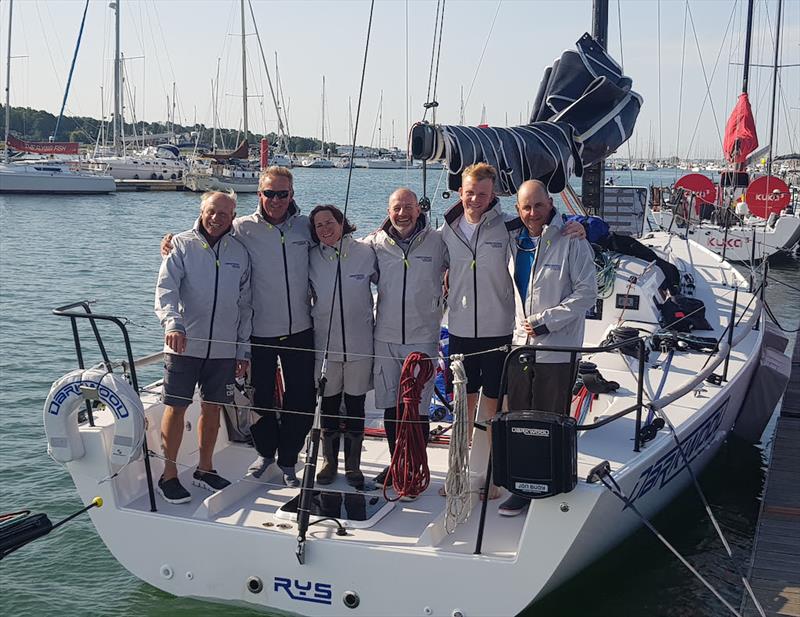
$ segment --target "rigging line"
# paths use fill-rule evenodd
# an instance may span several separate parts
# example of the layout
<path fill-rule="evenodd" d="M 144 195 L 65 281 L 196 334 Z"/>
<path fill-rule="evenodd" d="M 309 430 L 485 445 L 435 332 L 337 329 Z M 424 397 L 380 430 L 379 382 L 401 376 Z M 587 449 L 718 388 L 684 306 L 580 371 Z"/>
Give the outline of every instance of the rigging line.
<path fill-rule="evenodd" d="M 437 0 L 436 13 L 434 21 L 434 32 L 432 44 L 431 54 L 428 83 L 426 97 L 426 103 L 431 103 L 431 91 L 434 67 L 435 54 L 439 23 L 439 14 L 442 0 Z M 429 107 L 425 104 L 422 121 L 425 121 Z"/>
<path fill-rule="evenodd" d="M 353 128 L 353 138 L 351 146 L 350 163 L 348 170 L 346 189 L 343 212 L 343 220 L 346 222 L 352 181 L 353 166 L 363 98 L 363 93 L 373 17 L 375 0 L 371 0 L 364 52 L 355 120 Z M 334 293 L 332 294 L 330 314 L 325 350 L 323 358 L 320 380 L 325 377 L 330 347 L 330 343 L 336 296 L 336 289 L 341 290 L 341 257 L 343 248 L 344 234 L 341 235 L 337 252 L 337 266 L 334 284 Z M 343 300 L 340 293 L 340 305 Z"/>
<path fill-rule="evenodd" d="M 689 17 L 695 41 L 701 68 L 706 86 L 706 93 L 704 97 L 689 147 L 687 149 L 687 160 L 689 157 L 689 152 L 696 136 L 701 118 L 706 102 L 709 101 L 709 106 L 712 112 L 721 150 L 724 149 L 723 144 L 723 138 L 719 123 L 711 96 L 711 84 L 707 76 L 697 35 L 690 7 L 689 9 Z M 727 37 L 735 12 L 735 5 L 728 20 L 727 27 L 711 73 L 711 81 L 713 81 L 725 41 Z"/>
<path fill-rule="evenodd" d="M 693 567 L 687 559 L 681 555 L 655 527 L 645 515 L 641 513 L 632 500 L 623 491 L 612 475 L 609 473 L 605 476 L 599 477 L 600 482 L 615 496 L 619 499 L 638 516 L 643 523 L 668 549 L 672 554 L 676 556 L 687 569 L 736 617 L 740 617 L 740 615 L 731 604 L 727 602 L 711 583 L 702 576 L 697 569 Z M 606 482 L 607 477 L 610 483 Z"/>
<path fill-rule="evenodd" d="M 663 409 L 656 410 L 652 407 L 650 411 L 656 411 L 666 422 L 689 475 L 705 510 L 724 548 L 736 571 L 739 575 L 747 592 L 759 613 L 760 617 L 766 617 L 763 609 L 760 603 L 756 597 L 746 576 L 740 567 L 738 562 L 734 557 L 729 544 L 723 533 L 721 528 L 700 485 L 697 477 L 691 466 L 691 462 L 683 447 L 684 443 L 679 438 L 674 426 Z"/>
<path fill-rule="evenodd" d="M 676 136 L 676 145 L 675 156 L 678 160 L 678 164 L 680 164 L 679 151 L 679 145 L 681 125 L 681 112 L 683 96 L 684 75 L 686 43 L 686 31 L 688 7 L 688 0 L 685 0 L 683 35 L 679 89 L 678 114 Z M 678 170 L 676 166 L 674 179 L 677 181 L 678 177 Z"/>
<path fill-rule="evenodd" d="M 436 60 L 436 67 L 434 76 L 433 93 L 434 101 L 436 100 L 438 84 L 438 77 L 441 54 L 441 49 L 443 37 L 443 27 L 446 3 L 446 0 L 443 0 L 442 5 L 442 9 L 440 17 L 439 32 L 439 39 Z M 436 119 L 436 106 L 434 106 L 432 113 L 432 120 L 435 125 Z"/>
<path fill-rule="evenodd" d="M 410 113 L 409 58 L 409 5 L 408 0 L 405 0 L 404 6 L 405 22 L 405 82 L 405 108 L 406 132 L 410 126 Z M 411 167 L 412 166 L 406 163 L 404 176 L 405 184 L 408 185 L 408 181 Z M 410 161 L 410 149 L 407 144 L 406 149 L 406 161 Z"/>
<path fill-rule="evenodd" d="M 619 41 L 620 67 L 624 70 L 624 57 L 622 39 L 621 6 L 620 0 L 617 0 L 618 35 Z M 634 185 L 632 154 L 630 140 L 629 138 L 626 142 L 628 157 L 628 167 L 631 185 Z"/>
<path fill-rule="evenodd" d="M 658 153 L 659 160 L 663 160 L 662 155 L 662 103 L 661 80 L 661 70 L 662 66 L 661 59 L 661 30 L 660 7 L 661 0 L 657 0 L 657 53 L 658 75 L 658 84 L 657 88 L 658 104 L 658 128 L 659 132 Z"/>
<path fill-rule="evenodd" d="M 38 15 L 40 28 L 44 39 L 45 46 L 53 71 L 53 73 L 58 83 L 59 89 L 63 89 L 63 84 L 59 75 L 49 43 L 50 38 L 44 28 L 44 21 L 39 8 L 39 4 L 38 0 L 35 3 L 36 10 Z M 56 35 L 55 39 L 58 43 L 58 38 Z"/>
<path fill-rule="evenodd" d="M 81 21 L 78 36 L 71 64 L 65 89 L 61 107 L 52 136 L 54 140 L 57 138 L 58 131 L 64 112 L 66 106 L 75 66 L 84 29 L 89 2 L 89 0 L 86 0 L 84 7 L 83 15 Z"/>
<path fill-rule="evenodd" d="M 499 0 L 496 11 L 480 56 L 467 96 L 464 102 L 464 107 L 466 108 L 479 72 L 483 59 L 497 19 L 503 0 Z"/>

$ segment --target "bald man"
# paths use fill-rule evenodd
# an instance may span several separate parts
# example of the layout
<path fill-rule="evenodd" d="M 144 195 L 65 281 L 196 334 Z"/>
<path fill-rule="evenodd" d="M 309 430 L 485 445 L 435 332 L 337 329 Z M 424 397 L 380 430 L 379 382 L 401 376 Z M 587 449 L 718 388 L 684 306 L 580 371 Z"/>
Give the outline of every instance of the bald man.
<path fill-rule="evenodd" d="M 416 351 L 424 353 L 433 358 L 437 357 L 441 322 L 443 313 L 443 276 L 447 263 L 447 253 L 440 232 L 430 227 L 428 219 L 421 211 L 416 194 L 408 188 L 399 188 L 390 195 L 388 207 L 388 216 L 379 229 L 367 238 L 375 249 L 380 273 L 374 334 L 375 355 L 374 366 L 374 386 L 376 406 L 384 410 L 384 425 L 390 450 L 393 455 L 396 440 L 397 394 L 403 362 L 409 353 Z M 432 378 L 422 393 L 419 416 L 427 436 L 428 427 L 428 408 L 433 390 Z M 388 467 L 374 479 L 381 486 L 387 481 Z"/>
<path fill-rule="evenodd" d="M 515 327 L 512 343 L 516 345 L 571 347 L 583 347 L 585 315 L 595 304 L 597 293 L 596 270 L 593 251 L 587 240 L 562 234 L 565 224 L 544 184 L 536 179 L 522 184 L 518 190 L 516 208 L 519 217 L 509 222 L 511 255 L 508 268 L 514 279 Z M 576 367 L 571 367 L 569 352 L 537 352 L 535 364 L 528 366 L 510 363 L 508 385 L 508 410 L 532 410 L 562 413 L 567 409 L 576 376 Z M 499 507 L 498 514 L 513 517 L 522 512 L 529 503 L 529 499 L 513 494 Z"/>

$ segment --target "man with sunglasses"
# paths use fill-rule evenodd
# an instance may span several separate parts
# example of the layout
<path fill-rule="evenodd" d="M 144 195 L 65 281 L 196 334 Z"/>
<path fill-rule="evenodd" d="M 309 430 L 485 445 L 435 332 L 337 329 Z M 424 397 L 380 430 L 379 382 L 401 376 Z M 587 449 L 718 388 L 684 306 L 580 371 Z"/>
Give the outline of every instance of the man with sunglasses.
<path fill-rule="evenodd" d="M 295 472 L 298 456 L 312 423 L 315 396 L 313 338 L 309 296 L 308 252 L 312 244 L 308 217 L 301 214 L 293 198 L 293 177 L 291 171 L 284 167 L 272 166 L 262 171 L 259 184 L 259 203 L 255 213 L 234 219 L 233 229 L 250 254 L 253 315 L 252 323 L 251 382 L 254 387 L 254 406 L 259 418 L 250 429 L 258 456 L 248 471 L 258 479 L 276 459 L 286 486 L 295 487 L 300 485 Z M 283 410 L 279 418 L 275 411 L 276 369 L 279 358 L 284 385 Z M 162 242 L 162 253 L 172 247 Z"/>
<path fill-rule="evenodd" d="M 597 293 L 596 270 L 593 251 L 588 241 L 580 237 L 564 235 L 565 222 L 556 209 L 545 185 L 540 180 L 529 180 L 519 186 L 516 208 L 518 217 L 508 223 L 511 235 L 509 269 L 514 281 L 515 315 L 514 345 L 577 347 L 583 346 L 585 315 L 595 304 Z M 507 401 L 509 410 L 533 410 L 563 413 L 570 401 L 571 391 L 575 382 L 577 366 L 571 366 L 569 353 L 541 351 L 536 354 L 535 364 L 509 366 Z M 498 513 L 503 516 L 513 516 L 522 513 L 530 500 L 514 494 L 499 506 Z"/>

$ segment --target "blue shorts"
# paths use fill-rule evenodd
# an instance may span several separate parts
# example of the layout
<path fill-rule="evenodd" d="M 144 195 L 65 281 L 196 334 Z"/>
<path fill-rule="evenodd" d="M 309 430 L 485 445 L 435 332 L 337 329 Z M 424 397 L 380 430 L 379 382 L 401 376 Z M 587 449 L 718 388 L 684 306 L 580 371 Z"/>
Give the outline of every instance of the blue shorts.
<path fill-rule="evenodd" d="M 175 407 L 187 407 L 192 401 L 194 394 L 195 387 L 199 385 L 201 400 L 208 403 L 229 404 L 233 402 L 236 358 L 210 359 L 171 354 L 164 354 L 164 366 L 163 403 Z"/>

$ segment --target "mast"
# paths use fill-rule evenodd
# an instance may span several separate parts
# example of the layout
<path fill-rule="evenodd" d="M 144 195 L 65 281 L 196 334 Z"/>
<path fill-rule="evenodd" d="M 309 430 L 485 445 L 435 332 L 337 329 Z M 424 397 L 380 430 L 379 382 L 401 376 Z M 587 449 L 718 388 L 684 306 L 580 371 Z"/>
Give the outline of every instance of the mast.
<path fill-rule="evenodd" d="M 247 79 L 246 48 L 245 13 L 244 4 L 244 0 L 240 0 L 241 14 L 241 33 L 242 55 L 242 74 L 243 96 L 243 129 L 244 139 L 247 140 L 248 130 Z"/>
<path fill-rule="evenodd" d="M 754 0 L 748 0 L 748 7 L 746 29 L 745 49 L 743 73 L 743 78 L 742 93 L 747 94 L 748 92 L 748 86 L 750 62 L 751 43 L 752 35 L 752 26 L 754 6 Z"/>
<path fill-rule="evenodd" d="M 379 122 L 378 131 L 379 135 L 378 144 L 378 156 L 380 157 L 382 154 L 382 110 L 383 94 L 383 90 L 381 90 L 379 104 Z"/>
<path fill-rule="evenodd" d="M 120 4 L 121 0 L 115 0 L 109 6 L 114 9 L 115 15 L 115 46 L 114 69 L 114 99 L 113 122 L 113 148 L 115 153 L 119 154 L 120 146 L 122 139 L 122 118 L 121 83 L 122 76 L 121 71 L 120 32 Z"/>
<path fill-rule="evenodd" d="M 322 86 L 321 109 L 321 157 L 325 159 L 325 144 L 324 140 L 325 134 L 325 77 L 323 74 L 322 79 Z"/>
<path fill-rule="evenodd" d="M 582 191 L 581 198 L 583 206 L 588 212 L 601 217 L 603 216 L 603 190 L 605 179 L 604 159 L 592 165 L 584 168 L 582 180 Z M 608 24 L 608 0 L 593 0 L 592 36 L 604 50 L 607 46 Z"/>
<path fill-rule="evenodd" d="M 782 12 L 782 0 L 778 0 L 778 7 L 776 28 L 775 49 L 773 68 L 771 107 L 769 140 L 767 164 L 767 175 L 770 176 L 772 172 L 773 152 L 773 140 L 776 121 L 775 113 L 777 80 L 779 68 L 780 40 Z"/>
<path fill-rule="evenodd" d="M 6 79 L 5 126 L 5 148 L 4 159 L 7 164 L 10 159 L 10 154 L 8 144 L 10 125 L 10 79 L 11 57 L 11 36 L 12 26 L 13 4 L 13 0 L 9 0 L 9 7 L 8 37 L 7 48 Z"/>

